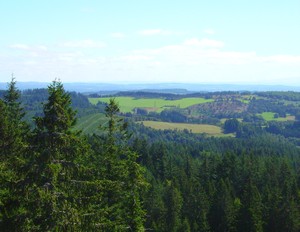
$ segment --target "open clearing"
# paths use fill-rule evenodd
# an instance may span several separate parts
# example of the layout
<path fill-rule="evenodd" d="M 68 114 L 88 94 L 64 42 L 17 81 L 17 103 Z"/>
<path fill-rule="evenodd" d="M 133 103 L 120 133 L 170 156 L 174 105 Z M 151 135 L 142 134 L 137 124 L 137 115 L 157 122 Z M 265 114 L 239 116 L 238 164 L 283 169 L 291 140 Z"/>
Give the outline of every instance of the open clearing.
<path fill-rule="evenodd" d="M 223 134 L 221 128 L 217 126 L 205 124 L 198 124 L 178 123 L 162 122 L 158 121 L 142 121 L 137 123 L 142 123 L 144 126 L 159 130 L 168 130 L 166 129 L 173 130 L 182 130 L 186 129 L 192 132 L 193 133 L 205 133 L 211 136 L 232 136 L 232 134 Z"/>
<path fill-rule="evenodd" d="M 123 97 L 116 97 L 115 99 L 118 103 L 120 107 L 121 112 L 125 113 L 128 112 L 132 112 L 134 108 L 144 108 L 146 109 L 151 107 L 152 111 L 161 112 L 162 110 L 174 107 L 182 108 L 186 108 L 193 105 L 200 104 L 201 104 L 214 101 L 213 99 L 197 98 L 184 98 L 177 100 L 167 100 L 160 98 L 143 98 Z M 89 98 L 89 101 L 93 104 L 97 104 L 99 101 L 102 102 L 108 103 L 110 98 Z"/>
<path fill-rule="evenodd" d="M 100 125 L 101 125 L 108 121 L 107 120 L 104 114 L 100 113 L 95 113 L 97 114 L 93 114 L 89 115 L 79 118 L 77 124 L 76 123 L 75 129 L 80 130 L 85 134 L 91 134 L 96 132 Z"/>
<path fill-rule="evenodd" d="M 261 116 L 262 116 L 264 120 L 269 121 L 294 121 L 295 119 L 295 117 L 290 115 L 286 115 L 288 116 L 284 118 L 285 117 L 280 117 L 276 118 L 274 117 L 276 113 L 272 112 L 263 112 L 262 114 L 257 114 Z"/>

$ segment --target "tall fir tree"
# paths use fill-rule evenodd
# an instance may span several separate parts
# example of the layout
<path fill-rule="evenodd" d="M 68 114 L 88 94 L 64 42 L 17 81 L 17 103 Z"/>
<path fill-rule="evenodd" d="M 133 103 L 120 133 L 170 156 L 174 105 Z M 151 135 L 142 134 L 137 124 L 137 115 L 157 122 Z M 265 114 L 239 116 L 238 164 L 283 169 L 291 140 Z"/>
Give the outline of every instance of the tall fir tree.
<path fill-rule="evenodd" d="M 27 159 L 26 155 L 28 146 L 27 137 L 28 139 L 29 130 L 28 125 L 23 121 L 24 113 L 19 99 L 20 97 L 20 93 L 16 86 L 15 78 L 12 75 L 12 79 L 8 86 L 8 90 L 4 96 L 4 100 L 0 100 L 0 170 L 0 183 L 1 187 L 0 196 L 1 205 L 0 216 L 0 231 L 18 231 L 24 219 L 25 211 L 22 198 L 21 196 L 24 195 L 26 178 L 26 167 Z"/>
<path fill-rule="evenodd" d="M 35 118 L 36 127 L 33 134 L 34 154 L 35 160 L 32 171 L 32 178 L 35 181 L 31 187 L 31 205 L 32 212 L 27 223 L 27 227 L 43 231 L 79 231 L 84 219 L 82 196 L 82 190 L 85 183 L 82 179 L 81 172 L 83 168 L 81 164 L 82 156 L 88 152 L 88 147 L 79 135 L 79 132 L 73 130 L 76 121 L 75 117 L 76 113 L 71 107 L 71 99 L 69 94 L 65 92 L 62 83 L 58 81 L 54 81 L 48 88 L 49 95 L 48 100 L 43 107 L 43 117 Z"/>
<path fill-rule="evenodd" d="M 264 222 L 262 216 L 263 209 L 263 205 L 261 201 L 261 195 L 256 186 L 250 181 L 250 182 L 246 184 L 244 193 L 243 195 L 241 211 L 241 217 L 239 221 L 240 222 L 239 229 L 241 231 L 257 231 L 255 232 L 263 231 L 263 224 Z"/>
<path fill-rule="evenodd" d="M 143 170 L 137 162 L 138 155 L 129 148 L 128 143 L 128 135 L 127 124 L 118 114 L 120 110 L 118 105 L 114 99 L 111 99 L 105 110 L 105 114 L 108 120 L 106 125 L 102 125 L 101 127 L 106 133 L 103 143 L 96 140 L 101 140 L 101 136 L 94 136 L 96 147 L 93 149 L 97 151 L 95 156 L 98 172 L 98 178 L 104 185 L 101 201 L 98 200 L 96 211 L 100 218 L 98 220 L 102 221 L 101 228 L 104 231 L 144 231 L 144 222 L 145 212 L 142 207 L 141 194 L 142 190 L 147 185 L 143 175 Z"/>
<path fill-rule="evenodd" d="M 182 197 L 179 190 L 176 187 L 174 182 L 172 181 L 167 181 L 167 186 L 165 194 L 165 199 L 167 211 L 166 218 L 167 227 L 167 231 L 178 232 L 181 225 L 181 213 L 183 201 Z"/>

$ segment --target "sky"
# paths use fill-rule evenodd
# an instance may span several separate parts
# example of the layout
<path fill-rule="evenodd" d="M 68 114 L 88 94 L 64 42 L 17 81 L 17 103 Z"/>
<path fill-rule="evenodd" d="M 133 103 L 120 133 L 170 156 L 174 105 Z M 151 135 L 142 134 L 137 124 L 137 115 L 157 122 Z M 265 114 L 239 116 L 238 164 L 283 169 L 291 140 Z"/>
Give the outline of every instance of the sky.
<path fill-rule="evenodd" d="M 271 1 L 267 0 L 214 0 L 210 1 L 192 0 L 53 0 L 12 0 L 8 1 L 0 0 L 0 82 L 9 82 L 13 73 L 17 81 L 30 81 L 49 82 L 57 78 L 65 82 L 145 83 L 211 83 L 250 84 L 275 84 L 300 86 L 300 0 Z"/>

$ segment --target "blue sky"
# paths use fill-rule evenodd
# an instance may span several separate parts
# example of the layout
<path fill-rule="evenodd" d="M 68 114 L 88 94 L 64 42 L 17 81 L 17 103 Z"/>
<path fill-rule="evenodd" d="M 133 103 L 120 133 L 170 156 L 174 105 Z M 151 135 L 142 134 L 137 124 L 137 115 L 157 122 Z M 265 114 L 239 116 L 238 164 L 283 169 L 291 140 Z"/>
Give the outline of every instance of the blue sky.
<path fill-rule="evenodd" d="M 300 0 L 277 1 L 261 0 L 194 1 L 190 0 L 181 1 L 157 0 L 93 0 L 50 0 L 13 0 L 0 2 L 0 82 L 9 81 L 13 72 L 18 81 L 50 81 L 58 77 L 64 82 L 108 82 L 113 83 L 148 82 L 228 83 L 300 85 Z"/>

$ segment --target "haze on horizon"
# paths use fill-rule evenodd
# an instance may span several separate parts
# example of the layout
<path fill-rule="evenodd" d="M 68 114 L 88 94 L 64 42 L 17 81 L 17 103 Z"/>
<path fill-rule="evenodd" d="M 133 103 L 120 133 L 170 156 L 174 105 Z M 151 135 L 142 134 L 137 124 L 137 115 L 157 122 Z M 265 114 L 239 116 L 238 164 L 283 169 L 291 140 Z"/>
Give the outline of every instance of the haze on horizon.
<path fill-rule="evenodd" d="M 151 82 L 194 83 L 269 84 L 295 85 L 300 86 L 300 32 L 299 28 L 300 16 L 300 0 L 274 1 L 243 0 L 215 1 L 208 2 L 192 0 L 180 1 L 148 1 L 132 0 L 124 1 L 118 0 L 108 1 L 84 0 L 72 1 L 40 1 L 36 0 L 20 1 L 13 0 L 0 2 L 0 83 L 9 81 L 13 72 L 18 81 L 36 81 L 49 82 L 58 77 L 64 82 L 93 82 L 112 83 Z"/>

